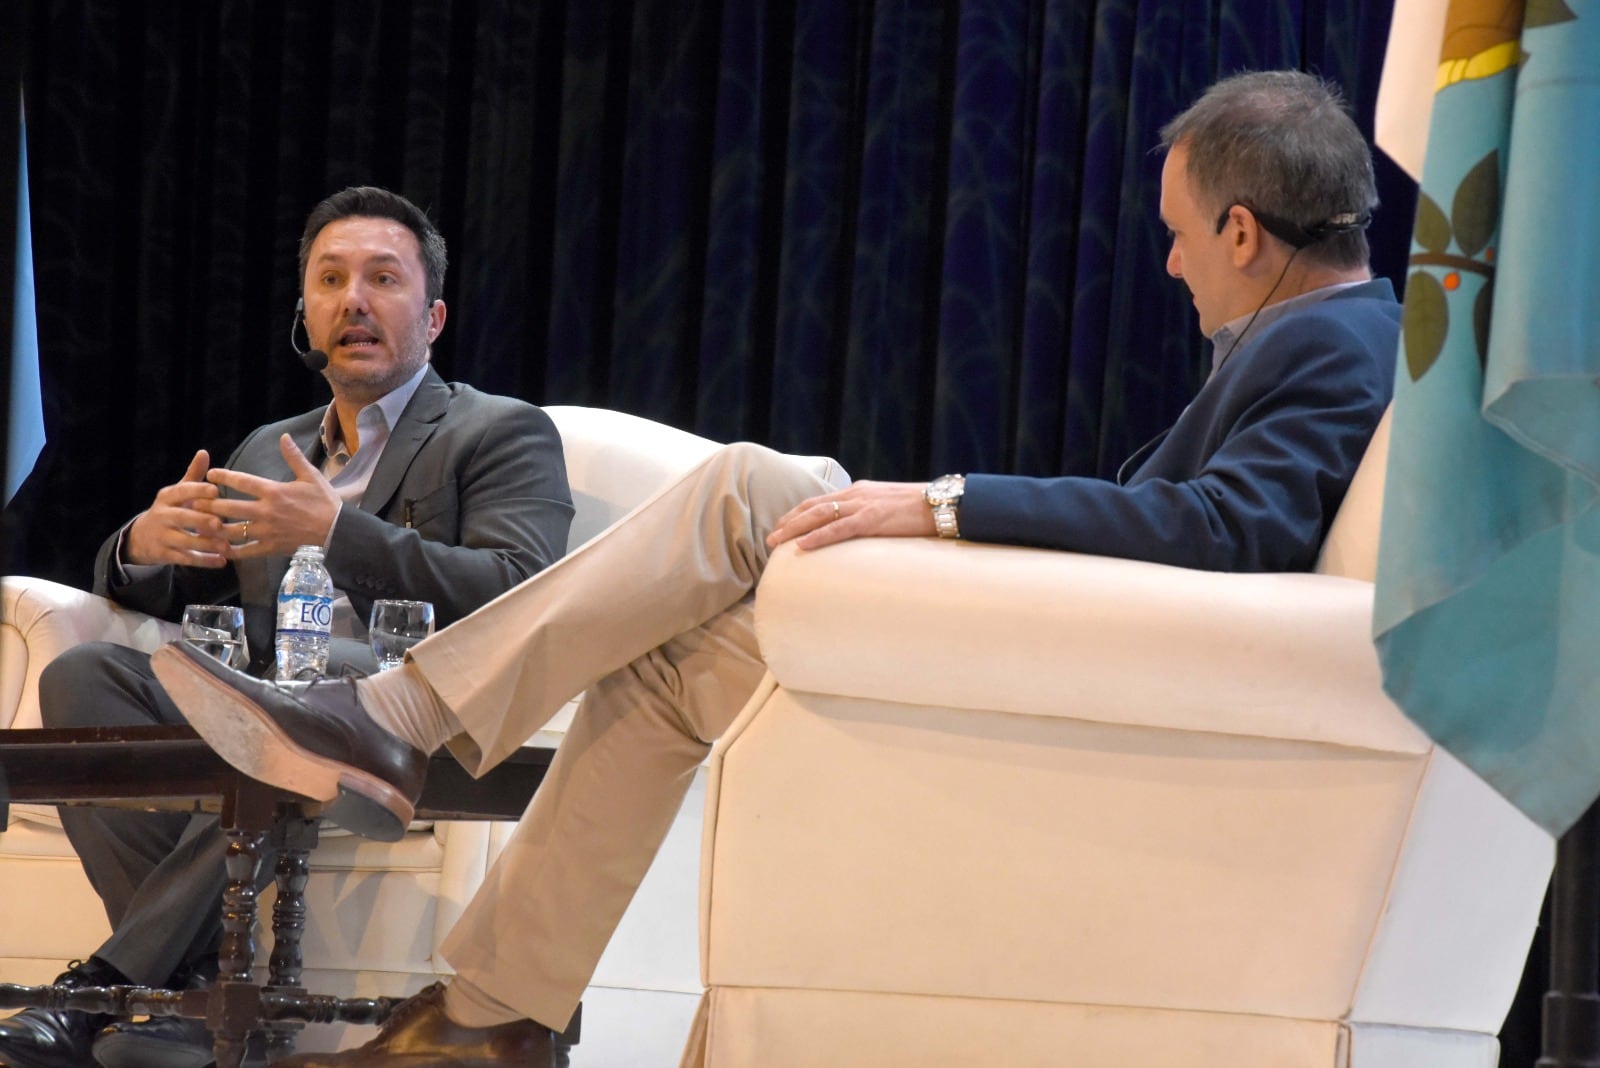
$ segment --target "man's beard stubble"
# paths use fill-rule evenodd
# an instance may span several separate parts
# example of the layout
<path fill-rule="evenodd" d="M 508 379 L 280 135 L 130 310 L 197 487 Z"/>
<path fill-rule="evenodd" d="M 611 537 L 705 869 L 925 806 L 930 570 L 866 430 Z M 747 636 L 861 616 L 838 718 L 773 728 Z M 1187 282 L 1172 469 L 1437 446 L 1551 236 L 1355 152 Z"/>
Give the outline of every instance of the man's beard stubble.
<path fill-rule="evenodd" d="M 380 370 L 369 368 L 368 374 L 346 375 L 344 367 L 330 363 L 323 374 L 333 390 L 364 404 L 376 401 L 413 377 L 429 361 L 430 347 L 427 335 L 429 317 L 426 310 L 405 333 L 395 351 L 405 355 Z"/>

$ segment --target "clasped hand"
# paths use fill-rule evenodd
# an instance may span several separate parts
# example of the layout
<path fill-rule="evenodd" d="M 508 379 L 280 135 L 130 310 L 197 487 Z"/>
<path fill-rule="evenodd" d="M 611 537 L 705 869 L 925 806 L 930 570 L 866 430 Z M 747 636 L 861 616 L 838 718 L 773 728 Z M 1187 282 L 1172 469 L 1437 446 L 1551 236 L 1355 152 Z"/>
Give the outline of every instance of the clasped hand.
<path fill-rule="evenodd" d="M 197 451 L 180 481 L 159 491 L 151 507 L 134 519 L 123 550 L 127 561 L 134 564 L 166 564 L 218 568 L 233 560 L 292 553 L 300 544 L 324 544 L 342 503 L 336 491 L 286 434 L 279 439 L 280 450 L 295 478 L 282 482 L 224 468 L 210 468 L 206 450 Z M 242 496 L 224 497 L 219 488 L 226 488 Z"/>

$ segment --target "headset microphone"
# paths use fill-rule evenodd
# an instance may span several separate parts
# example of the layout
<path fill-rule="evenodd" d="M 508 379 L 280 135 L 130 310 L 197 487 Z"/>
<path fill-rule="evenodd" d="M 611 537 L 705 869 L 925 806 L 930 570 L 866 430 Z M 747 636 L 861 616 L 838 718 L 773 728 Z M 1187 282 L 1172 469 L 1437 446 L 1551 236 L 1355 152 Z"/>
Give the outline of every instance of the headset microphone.
<path fill-rule="evenodd" d="M 297 300 L 290 335 L 291 346 L 304 365 L 312 372 L 320 372 L 326 368 L 329 362 L 328 354 L 319 349 L 302 349 L 296 334 L 296 328 L 303 325 L 304 302 L 302 298 Z"/>
<path fill-rule="evenodd" d="M 1333 236 L 1364 230 L 1370 225 L 1371 217 L 1369 213 L 1347 212 L 1338 213 L 1320 222 L 1305 226 L 1283 217 L 1259 210 L 1247 203 L 1236 202 L 1223 210 L 1216 223 L 1216 233 L 1222 234 L 1233 206 L 1240 206 L 1251 212 L 1260 227 L 1298 251 Z"/>

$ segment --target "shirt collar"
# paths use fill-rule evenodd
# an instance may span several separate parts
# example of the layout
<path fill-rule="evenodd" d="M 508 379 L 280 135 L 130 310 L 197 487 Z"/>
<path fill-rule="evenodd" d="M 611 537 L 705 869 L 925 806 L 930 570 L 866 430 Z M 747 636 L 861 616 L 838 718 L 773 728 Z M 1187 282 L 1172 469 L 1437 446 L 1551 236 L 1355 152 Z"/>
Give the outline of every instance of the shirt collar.
<path fill-rule="evenodd" d="M 1367 280 L 1330 284 L 1260 308 L 1257 312 L 1244 314 L 1224 324 L 1213 335 L 1212 372 L 1216 370 L 1241 342 L 1241 334 L 1248 328 L 1251 338 L 1257 337 L 1278 319 L 1292 311 L 1317 303 L 1342 290 L 1364 284 Z"/>
<path fill-rule="evenodd" d="M 386 430 L 392 432 L 399 418 L 419 387 L 430 366 L 427 362 L 409 379 L 376 401 L 362 407 L 357 413 L 358 428 L 372 418 L 380 418 Z M 320 438 L 325 454 L 330 457 L 346 454 L 335 407 L 331 402 L 326 410 L 320 429 Z"/>

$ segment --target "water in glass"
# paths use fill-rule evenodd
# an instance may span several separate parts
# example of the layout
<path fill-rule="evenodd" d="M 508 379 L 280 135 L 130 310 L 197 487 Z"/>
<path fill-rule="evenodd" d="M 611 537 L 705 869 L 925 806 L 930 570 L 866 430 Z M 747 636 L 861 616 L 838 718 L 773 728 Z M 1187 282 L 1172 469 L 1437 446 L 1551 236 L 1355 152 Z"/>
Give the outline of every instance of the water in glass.
<path fill-rule="evenodd" d="M 239 606 L 192 605 L 185 607 L 182 623 L 182 639 L 224 664 L 242 671 L 248 665 L 249 655 L 245 636 L 243 612 Z"/>
<path fill-rule="evenodd" d="M 405 600 L 378 600 L 373 603 L 369 627 L 370 644 L 378 663 L 379 672 L 401 666 L 407 651 L 432 633 L 434 628 L 433 606 L 429 602 Z"/>

